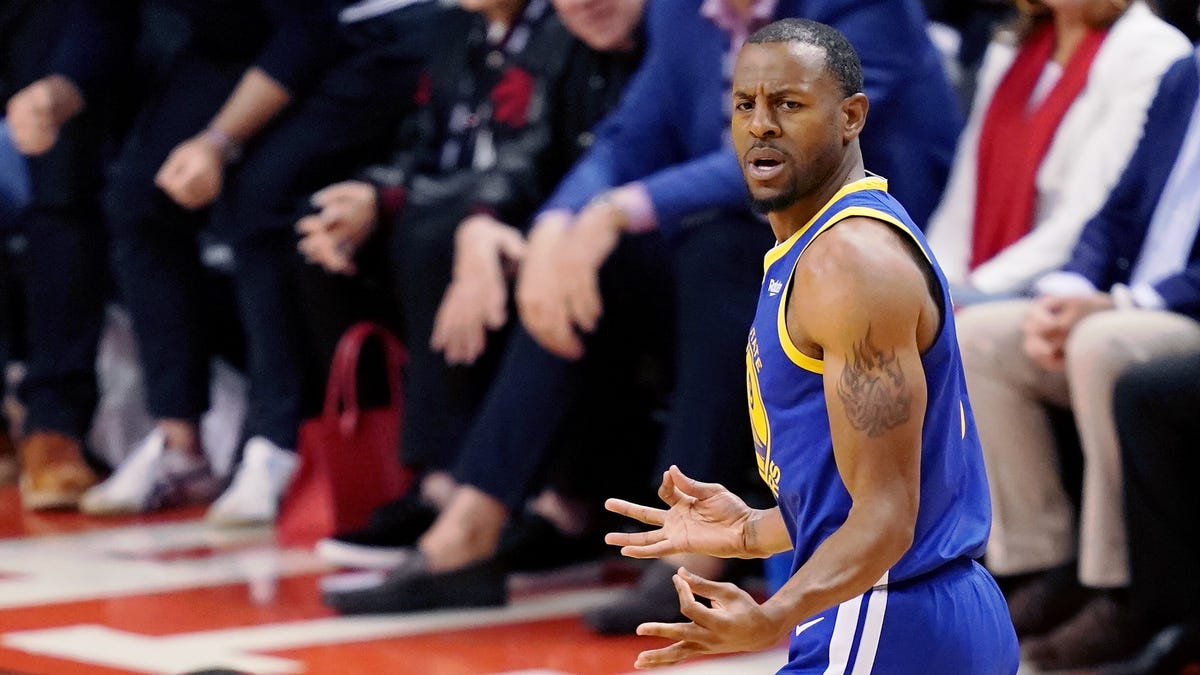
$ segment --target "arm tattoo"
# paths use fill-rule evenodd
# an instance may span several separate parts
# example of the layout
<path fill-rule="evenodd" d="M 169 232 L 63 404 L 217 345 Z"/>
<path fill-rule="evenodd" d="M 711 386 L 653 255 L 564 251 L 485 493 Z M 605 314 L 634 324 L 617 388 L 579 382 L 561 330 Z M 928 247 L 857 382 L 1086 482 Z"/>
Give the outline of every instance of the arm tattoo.
<path fill-rule="evenodd" d="M 912 398 L 894 349 L 886 353 L 871 343 L 869 326 L 861 342 L 854 346 L 852 357 L 846 364 L 837 385 L 837 392 L 843 403 L 846 415 L 852 427 L 860 431 L 865 431 L 871 437 L 877 437 L 909 420 Z"/>

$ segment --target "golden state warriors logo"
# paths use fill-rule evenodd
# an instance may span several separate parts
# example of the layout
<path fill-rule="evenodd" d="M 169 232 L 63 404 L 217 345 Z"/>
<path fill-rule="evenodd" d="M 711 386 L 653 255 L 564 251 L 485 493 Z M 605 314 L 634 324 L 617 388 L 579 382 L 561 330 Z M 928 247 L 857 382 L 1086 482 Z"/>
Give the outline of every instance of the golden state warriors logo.
<path fill-rule="evenodd" d="M 759 349 L 755 329 L 751 328 L 746 354 L 746 370 L 748 407 L 759 472 L 760 476 L 777 497 L 780 477 L 780 468 L 771 460 L 770 425 L 765 406 L 762 399 L 758 377 L 763 364 L 759 354 Z"/>

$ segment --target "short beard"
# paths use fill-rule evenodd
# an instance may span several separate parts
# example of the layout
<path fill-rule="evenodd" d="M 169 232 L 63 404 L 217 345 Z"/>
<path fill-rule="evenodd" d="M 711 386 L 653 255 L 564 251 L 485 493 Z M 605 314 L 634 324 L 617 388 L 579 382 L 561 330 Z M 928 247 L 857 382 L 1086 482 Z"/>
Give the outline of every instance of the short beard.
<path fill-rule="evenodd" d="M 751 209 L 757 213 L 763 215 L 773 212 L 785 210 L 797 202 L 801 198 L 799 192 L 794 186 L 788 191 L 772 197 L 760 199 L 754 198 L 752 195 L 749 200 Z"/>

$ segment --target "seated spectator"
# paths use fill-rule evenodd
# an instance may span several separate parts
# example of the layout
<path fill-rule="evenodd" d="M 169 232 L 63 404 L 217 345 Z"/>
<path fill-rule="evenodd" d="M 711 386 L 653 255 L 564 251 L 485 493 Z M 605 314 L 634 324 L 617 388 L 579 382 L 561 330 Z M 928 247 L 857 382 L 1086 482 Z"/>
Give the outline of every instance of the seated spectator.
<path fill-rule="evenodd" d="M 1189 39 L 1194 41 L 1200 38 L 1200 20 L 1197 16 L 1197 10 L 1200 5 L 1196 0 L 1156 0 L 1155 4 L 1164 19 L 1181 30 Z"/>
<path fill-rule="evenodd" d="M 597 131 L 597 140 L 547 202 L 531 230 L 515 293 L 522 323 L 505 350 L 499 371 L 465 437 L 454 475 L 459 485 L 432 525 L 416 539 L 415 552 L 378 587 L 327 595 L 327 602 L 344 612 L 404 611 L 455 604 L 490 604 L 503 597 L 504 563 L 498 554 L 503 526 L 538 489 L 538 470 L 551 452 L 551 437 L 579 394 L 578 374 L 596 354 L 606 331 L 619 330 L 645 342 L 666 338 L 675 364 L 673 394 L 659 463 L 674 464 L 703 479 L 732 474 L 754 482 L 753 451 L 743 404 L 746 332 L 761 281 L 761 258 L 771 239 L 747 207 L 745 181 L 728 140 L 732 58 L 750 33 L 779 16 L 802 15 L 840 27 L 862 53 L 877 140 L 866 165 L 897 177 L 896 190 L 924 217 L 935 202 L 959 119 L 951 90 L 915 2 L 841 3 L 712 1 L 697 9 L 694 3 L 662 0 L 647 6 L 647 56 L 618 107 Z M 677 616 L 672 562 L 648 569 L 639 588 L 588 619 L 603 632 L 630 632 L 641 621 Z M 703 557 L 688 567 L 708 576 L 720 574 L 723 562 Z M 654 300 L 670 307 L 670 314 L 647 315 L 629 310 Z M 430 589 L 455 589 L 454 593 L 426 593 Z"/>
<path fill-rule="evenodd" d="M 1200 196 L 1194 188 L 1200 173 L 1200 67 L 1194 53 L 1170 67 L 1150 108 L 1140 143 L 1103 208 L 1088 222 L 1067 266 L 1039 281 L 1037 299 L 975 305 L 962 311 L 958 323 L 968 385 L 985 454 L 993 506 L 993 527 L 986 554 L 988 566 L 998 575 L 1025 577 L 1009 595 L 1011 614 L 1020 637 L 1042 636 L 1027 644 L 1027 655 L 1038 667 L 1051 670 L 1092 666 L 1125 653 L 1139 636 L 1128 632 L 1130 618 L 1125 591 L 1130 583 L 1126 529 L 1122 512 L 1119 444 L 1113 418 L 1113 387 L 1118 376 L 1134 363 L 1200 349 Z M 1072 502 L 1064 490 L 1046 404 L 1071 408 L 1083 450 L 1083 479 L 1078 528 Z"/>
<path fill-rule="evenodd" d="M 246 334 L 250 398 L 245 447 L 231 483 L 207 513 L 209 521 L 222 525 L 270 522 L 294 469 L 306 359 L 298 330 L 297 307 L 285 263 L 294 253 L 291 226 L 307 194 L 328 177 L 318 172 L 362 161 L 361 152 L 374 150 L 412 100 L 417 71 L 412 58 L 383 59 L 360 31 L 338 23 L 335 10 L 345 3 L 308 0 L 206 3 L 201 7 L 149 1 L 145 36 L 154 68 L 150 94 L 118 156 L 106 197 L 116 275 L 138 339 L 150 413 L 159 420 L 157 428 L 134 448 L 109 479 L 85 493 L 79 508 L 89 514 L 141 512 L 174 504 L 212 499 L 218 488 L 197 434 L 197 419 L 208 407 L 209 351 L 200 310 L 204 273 L 199 234 L 223 238 L 234 243 L 233 277 L 238 311 Z M 188 38 L 172 44 L 172 30 L 183 26 Z"/>
<path fill-rule="evenodd" d="M 924 0 L 932 20 L 948 25 L 958 32 L 960 39 L 955 55 L 961 79 L 956 85 L 965 108 L 969 108 L 975 94 L 976 75 L 987 47 L 995 33 L 997 26 L 1010 19 L 1014 9 L 1014 3 L 1007 0 L 968 0 L 964 1 Z"/>
<path fill-rule="evenodd" d="M 83 492 L 98 480 L 88 460 L 84 442 L 97 404 L 96 355 L 110 289 L 106 239 L 100 205 L 104 146 L 112 141 L 119 96 L 103 83 L 113 77 L 122 55 L 118 48 L 95 53 L 84 48 L 92 3 L 81 0 L 49 0 L 2 13 L 0 29 L 6 47 L 0 55 L 0 99 L 6 101 L 7 121 L 13 146 L 23 154 L 28 171 L 26 203 L 11 223 L 24 244 L 18 269 L 6 269 L 23 315 L 26 375 L 18 393 L 27 413 L 23 437 L 19 440 L 21 504 L 24 509 L 74 508 Z"/>
<path fill-rule="evenodd" d="M 1195 487 L 1200 478 L 1200 455 L 1195 451 L 1200 438 L 1200 419 L 1195 402 L 1200 401 L 1200 350 L 1179 356 L 1159 358 L 1129 367 L 1117 381 L 1114 396 L 1116 427 L 1121 446 L 1125 514 L 1130 556 L 1129 602 L 1134 621 L 1122 628 L 1131 633 L 1125 643 L 1138 646 L 1139 675 L 1186 672 L 1183 666 L 1200 667 L 1200 581 L 1195 573 L 1200 566 L 1196 543 L 1200 541 L 1200 496 Z"/>
<path fill-rule="evenodd" d="M 616 103 L 642 52 L 639 32 L 642 0 L 605 0 L 600 3 L 565 3 L 561 23 L 548 0 L 521 2 L 479 0 L 450 11 L 439 23 L 438 45 L 457 45 L 457 49 L 439 49 L 428 64 L 429 101 L 409 125 L 420 140 L 415 148 L 404 148 L 389 165 L 368 169 L 369 182 L 351 181 L 330 186 L 313 197 L 321 212 L 300 221 L 304 254 L 333 272 L 354 271 L 357 253 L 368 254 L 387 239 L 408 355 L 403 454 L 405 462 L 423 470 L 418 505 L 405 502 L 380 512 L 385 521 L 375 529 L 388 542 L 412 529 L 392 522 L 415 509 L 423 514 L 443 503 L 453 483 L 450 474 L 465 430 L 492 375 L 497 354 L 482 358 L 486 341 L 504 344 L 487 333 L 503 328 L 508 311 L 507 282 L 502 271 L 501 255 L 518 261 L 525 245 L 523 232 L 507 223 L 527 224 L 534 208 L 591 142 L 591 129 Z M 327 541 L 318 549 L 333 562 L 355 565 L 379 557 L 352 550 L 361 533 L 349 533 L 349 542 Z M 492 267 L 471 268 L 477 259 L 465 247 L 483 248 Z M 452 318 L 461 314 L 481 322 L 467 328 Z M 486 316 L 473 314 L 480 303 L 486 303 Z M 395 564 L 397 558 L 384 554 L 382 560 Z M 443 327 L 435 333 L 435 318 Z M 454 261 L 456 240 L 461 247 Z"/>
<path fill-rule="evenodd" d="M 1022 14 L 1014 35 L 1002 34 L 989 48 L 978 76 L 978 88 L 970 119 L 959 144 L 947 190 L 929 225 L 931 243 L 962 305 L 989 296 L 1013 296 L 1026 292 L 1037 277 L 1065 263 L 1086 221 L 1098 211 L 1132 153 L 1160 77 L 1169 65 L 1188 51 L 1187 38 L 1154 15 L 1142 0 L 1090 0 L 1067 2 L 1017 2 Z"/>

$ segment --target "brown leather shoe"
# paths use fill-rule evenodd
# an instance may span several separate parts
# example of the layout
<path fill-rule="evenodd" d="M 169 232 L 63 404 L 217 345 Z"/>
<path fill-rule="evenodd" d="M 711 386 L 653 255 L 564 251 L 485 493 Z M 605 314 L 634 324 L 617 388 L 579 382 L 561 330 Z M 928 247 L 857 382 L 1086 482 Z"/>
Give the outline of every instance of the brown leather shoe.
<path fill-rule="evenodd" d="M 75 508 L 82 493 L 99 480 L 84 459 L 80 442 L 61 433 L 41 431 L 30 434 L 20 442 L 21 473 L 19 487 L 23 508 L 29 510 Z"/>
<path fill-rule="evenodd" d="M 1027 641 L 1024 646 L 1025 657 L 1039 669 L 1050 671 L 1090 668 L 1129 658 L 1151 637 L 1143 622 L 1137 621 L 1127 607 L 1110 593 L 1102 592 L 1093 597 L 1076 615 L 1047 635 Z"/>
<path fill-rule="evenodd" d="M 1050 569 L 1037 574 L 1008 594 L 1007 600 L 1015 631 L 1019 637 L 1043 635 L 1074 616 L 1090 597 L 1090 592 L 1078 583 L 1074 564 Z"/>
<path fill-rule="evenodd" d="M 18 465 L 15 448 L 9 435 L 6 430 L 0 428 L 0 485 L 8 484 L 15 479 L 18 473 Z"/>

